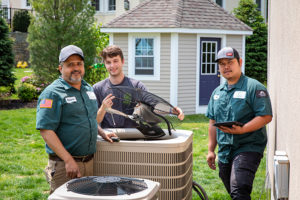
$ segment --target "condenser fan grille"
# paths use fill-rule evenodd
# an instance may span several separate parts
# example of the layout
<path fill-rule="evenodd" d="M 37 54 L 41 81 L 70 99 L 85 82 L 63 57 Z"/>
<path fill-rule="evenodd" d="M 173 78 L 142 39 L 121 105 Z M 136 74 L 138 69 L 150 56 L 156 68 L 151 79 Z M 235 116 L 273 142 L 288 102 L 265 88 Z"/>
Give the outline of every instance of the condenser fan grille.
<path fill-rule="evenodd" d="M 84 177 L 70 181 L 67 185 L 68 192 L 69 191 L 85 195 L 102 196 L 111 196 L 128 194 L 128 195 L 136 193 L 144 190 L 148 188 L 146 183 L 142 180 L 138 179 L 122 177 L 112 176 L 100 176 L 102 177 L 94 176 L 90 176 L 88 177 Z"/>

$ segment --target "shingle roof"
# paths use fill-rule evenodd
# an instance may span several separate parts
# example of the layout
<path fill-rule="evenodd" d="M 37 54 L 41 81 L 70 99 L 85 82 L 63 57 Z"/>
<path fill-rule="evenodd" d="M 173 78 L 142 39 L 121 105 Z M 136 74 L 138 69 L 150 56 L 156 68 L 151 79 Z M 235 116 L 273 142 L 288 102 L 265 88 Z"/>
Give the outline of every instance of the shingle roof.
<path fill-rule="evenodd" d="M 209 0 L 149 0 L 142 3 L 135 8 L 116 18 L 107 24 L 104 25 L 105 28 L 180 28 L 203 29 L 215 29 L 228 30 L 249 31 L 253 30 L 251 28 L 217 5 Z"/>

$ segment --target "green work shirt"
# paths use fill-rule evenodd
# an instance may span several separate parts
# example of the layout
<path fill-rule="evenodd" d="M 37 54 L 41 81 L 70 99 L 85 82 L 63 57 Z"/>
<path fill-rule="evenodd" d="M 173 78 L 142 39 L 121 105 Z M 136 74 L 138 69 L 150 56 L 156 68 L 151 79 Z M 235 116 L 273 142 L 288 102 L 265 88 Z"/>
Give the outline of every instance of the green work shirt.
<path fill-rule="evenodd" d="M 42 129 L 53 130 L 57 135 L 63 145 L 70 154 L 74 156 L 83 156 L 93 154 L 96 150 L 96 142 L 98 130 L 97 129 L 97 123 L 96 119 L 98 107 L 96 97 L 91 86 L 83 80 L 81 86 L 80 90 L 78 90 L 68 84 L 65 80 L 60 77 L 60 78 L 56 80 L 43 91 L 39 98 L 37 106 L 36 123 L 36 129 Z M 46 143 L 46 151 L 49 155 L 54 153 Z"/>
<path fill-rule="evenodd" d="M 237 121 L 245 124 L 257 116 L 272 115 L 272 110 L 269 95 L 265 87 L 256 80 L 248 77 L 242 74 L 238 82 L 229 89 L 228 88 L 228 83 L 221 85 L 214 90 L 211 96 L 206 114 L 207 117 L 218 122 Z M 256 152 L 263 153 L 267 142 L 266 128 L 264 127 L 255 131 L 239 135 L 226 133 L 223 132 L 217 128 L 217 142 L 219 147 L 218 154 L 218 159 L 223 163 L 229 163 L 234 156 L 242 152 Z"/>

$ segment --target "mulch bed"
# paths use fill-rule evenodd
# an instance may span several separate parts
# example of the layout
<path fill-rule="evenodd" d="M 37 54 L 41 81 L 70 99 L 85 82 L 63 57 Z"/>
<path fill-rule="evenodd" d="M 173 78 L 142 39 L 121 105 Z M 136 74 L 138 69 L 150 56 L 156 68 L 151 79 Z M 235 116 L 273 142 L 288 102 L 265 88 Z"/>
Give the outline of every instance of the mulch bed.
<path fill-rule="evenodd" d="M 36 100 L 29 102 L 25 102 L 20 100 L 14 99 L 16 100 L 0 100 L 0 110 L 18 109 L 21 108 L 36 108 L 37 104 L 37 100 Z"/>

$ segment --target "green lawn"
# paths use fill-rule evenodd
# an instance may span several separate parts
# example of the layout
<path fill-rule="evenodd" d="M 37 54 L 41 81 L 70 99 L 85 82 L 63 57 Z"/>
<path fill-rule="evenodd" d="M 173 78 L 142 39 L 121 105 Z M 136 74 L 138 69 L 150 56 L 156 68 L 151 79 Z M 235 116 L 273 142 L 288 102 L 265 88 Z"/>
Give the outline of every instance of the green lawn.
<path fill-rule="evenodd" d="M 19 109 L 17 110 L 0 110 L 0 173 L 0 199 L 18 199 L 22 200 L 43 199 L 47 199 L 49 187 L 44 177 L 43 170 L 47 163 L 47 156 L 44 149 L 44 143 L 38 131 L 35 130 L 35 115 L 36 109 Z M 225 200 L 230 198 L 218 176 L 218 172 L 209 169 L 206 163 L 208 119 L 201 115 L 189 115 L 178 128 L 191 130 L 194 132 L 193 149 L 194 154 L 193 179 L 200 184 L 206 191 L 210 200 Z M 263 185 L 265 176 L 265 160 L 264 158 L 255 178 L 252 195 L 252 199 L 259 199 Z M 200 199 L 193 191 L 193 199 Z M 261 199 L 266 199 L 265 191 Z"/>

